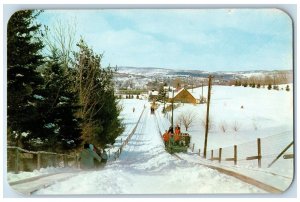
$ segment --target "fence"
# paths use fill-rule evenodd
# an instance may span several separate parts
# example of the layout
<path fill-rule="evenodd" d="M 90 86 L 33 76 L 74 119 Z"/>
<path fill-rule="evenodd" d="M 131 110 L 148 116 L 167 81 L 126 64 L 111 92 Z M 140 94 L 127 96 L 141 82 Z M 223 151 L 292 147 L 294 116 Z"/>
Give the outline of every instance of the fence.
<path fill-rule="evenodd" d="M 12 172 L 19 173 L 19 171 L 32 171 L 35 169 L 45 168 L 50 166 L 55 167 L 79 167 L 78 157 L 76 154 L 72 155 L 62 154 L 50 152 L 42 151 L 31 151 L 23 149 L 19 147 L 13 146 L 7 146 L 7 171 Z M 131 138 L 135 132 L 145 109 L 144 108 L 138 120 L 138 121 L 133 129 L 123 142 L 121 138 L 121 146 L 114 153 L 114 155 L 111 155 L 112 152 L 110 148 L 107 150 L 109 159 L 113 156 L 115 161 L 120 155 L 124 146 L 127 145 Z"/>
<path fill-rule="evenodd" d="M 33 171 L 34 169 L 38 169 L 47 167 L 51 166 L 56 167 L 77 167 L 78 165 L 78 159 L 76 155 L 71 155 L 55 153 L 51 152 L 39 151 L 30 151 L 14 146 L 8 146 L 7 149 L 7 168 L 8 172 L 12 172 L 19 173 L 19 171 Z"/>
<path fill-rule="evenodd" d="M 222 148 L 217 148 L 207 151 L 207 159 L 213 161 L 217 161 L 220 163 L 228 165 L 250 166 L 252 167 L 267 168 L 271 167 L 277 160 L 281 159 L 290 159 L 294 157 L 293 152 L 293 136 L 288 132 L 262 138 L 258 138 L 254 141 L 244 143 Z M 190 147 L 191 151 L 198 154 L 199 156 L 203 155 L 203 150 L 200 148 L 195 149 L 195 144 L 191 144 Z"/>
<path fill-rule="evenodd" d="M 122 153 L 123 147 L 125 147 L 128 143 L 132 137 L 136 130 L 138 125 L 145 110 L 145 108 L 144 108 L 134 128 L 133 129 L 124 141 L 121 138 L 121 144 L 120 146 L 114 154 L 113 156 L 115 161 L 118 157 L 119 159 L 120 154 Z M 109 153 L 109 158 L 111 157 L 110 154 L 110 150 Z"/>

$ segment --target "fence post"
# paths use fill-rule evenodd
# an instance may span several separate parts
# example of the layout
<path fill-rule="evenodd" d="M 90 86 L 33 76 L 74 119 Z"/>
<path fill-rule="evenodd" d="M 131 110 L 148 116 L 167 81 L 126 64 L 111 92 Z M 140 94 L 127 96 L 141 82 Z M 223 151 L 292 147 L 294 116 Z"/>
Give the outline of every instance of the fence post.
<path fill-rule="evenodd" d="M 41 167 L 41 153 L 39 152 L 37 152 L 37 169 L 38 171 Z"/>
<path fill-rule="evenodd" d="M 201 149 L 199 149 L 199 157 L 200 155 Z"/>
<path fill-rule="evenodd" d="M 57 155 L 58 154 L 54 154 L 54 167 L 57 167 L 57 161 L 58 163 Z"/>
<path fill-rule="evenodd" d="M 75 152 L 74 159 L 75 157 L 75 167 L 78 168 L 79 167 L 78 164 L 78 156 Z"/>
<path fill-rule="evenodd" d="M 194 148 L 195 144 L 193 144 L 192 151 L 193 152 L 194 152 Z"/>
<path fill-rule="evenodd" d="M 260 138 L 257 139 L 258 151 L 258 167 L 261 168 L 261 143 Z"/>
<path fill-rule="evenodd" d="M 237 165 L 237 145 L 234 145 L 234 165 Z"/>
<path fill-rule="evenodd" d="M 219 148 L 219 163 L 221 163 L 222 149 L 223 148 Z"/>
<path fill-rule="evenodd" d="M 18 148 L 15 148 L 15 173 L 18 174 L 19 170 L 19 153 Z"/>
<path fill-rule="evenodd" d="M 211 150 L 211 161 L 213 161 L 213 150 Z"/>
<path fill-rule="evenodd" d="M 63 155 L 63 161 L 64 167 L 67 167 L 68 163 L 67 164 L 67 159 L 66 155 Z"/>

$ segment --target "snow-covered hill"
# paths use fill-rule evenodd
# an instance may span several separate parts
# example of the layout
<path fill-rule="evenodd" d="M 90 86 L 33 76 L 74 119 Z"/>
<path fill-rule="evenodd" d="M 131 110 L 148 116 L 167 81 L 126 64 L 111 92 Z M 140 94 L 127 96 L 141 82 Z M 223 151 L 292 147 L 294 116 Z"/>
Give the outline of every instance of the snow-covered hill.
<path fill-rule="evenodd" d="M 190 148 L 187 154 L 180 154 L 181 160 L 165 152 L 159 130 L 162 132 L 170 126 L 169 118 L 161 113 L 162 106 L 151 116 L 150 111 L 150 104 L 146 100 L 130 99 L 120 100 L 123 107 L 121 115 L 127 130 L 116 140 L 114 147 L 110 151 L 112 155 L 131 132 L 142 112 L 146 108 L 137 129 L 131 140 L 123 149 L 120 157 L 116 161 L 112 157 L 106 167 L 101 170 L 86 172 L 38 191 L 36 195 L 51 194 L 180 194 L 191 193 L 195 194 L 212 193 L 264 193 L 265 191 L 246 183 L 199 164 L 212 165 L 228 169 L 246 175 L 284 191 L 288 188 L 293 179 L 294 164 L 292 159 L 285 159 L 281 158 L 268 169 L 267 166 L 283 149 L 293 138 L 293 95 L 292 90 L 288 92 L 283 90 L 278 91 L 264 89 L 223 86 L 212 86 L 212 92 L 210 112 L 213 128 L 209 131 L 208 144 L 208 151 L 222 147 L 224 151 L 221 164 L 209 160 L 210 156 L 206 159 L 198 156 L 199 147 L 203 156 L 203 149 L 204 129 L 200 122 L 205 116 L 206 105 L 194 105 L 186 104 L 182 105 L 174 111 L 174 118 L 175 122 L 182 112 L 187 113 L 192 110 L 198 117 L 188 131 L 192 138 L 191 144 L 195 144 L 194 152 Z M 262 139 L 262 168 L 258 168 L 257 160 L 251 161 L 242 160 L 247 156 L 253 156 L 257 154 L 256 141 L 257 137 Z M 238 159 L 237 166 L 231 162 L 225 162 L 224 158 L 231 157 L 234 143 L 238 146 Z M 199 94 L 202 89 L 194 89 L 192 94 Z M 228 128 L 225 133 L 220 127 L 222 124 Z M 293 146 L 286 152 L 293 153 Z M 10 180 L 17 176 L 9 174 Z M 235 124 L 239 128 L 234 131 Z M 204 96 L 208 91 L 204 89 Z M 181 126 L 183 132 L 185 127 Z"/>

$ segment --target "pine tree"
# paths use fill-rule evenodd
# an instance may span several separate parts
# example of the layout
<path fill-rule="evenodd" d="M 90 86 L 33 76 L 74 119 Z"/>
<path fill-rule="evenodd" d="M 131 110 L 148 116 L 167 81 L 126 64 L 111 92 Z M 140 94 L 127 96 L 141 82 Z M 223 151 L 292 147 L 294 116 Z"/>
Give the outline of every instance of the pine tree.
<path fill-rule="evenodd" d="M 73 81 L 67 68 L 65 67 L 54 49 L 52 54 L 46 64 L 43 70 L 43 74 L 45 79 L 45 85 L 42 92 L 44 100 L 38 106 L 39 113 L 41 116 L 39 120 L 41 122 L 42 128 L 37 128 L 38 137 L 44 141 L 43 147 L 49 148 L 53 151 L 58 151 L 72 149 L 80 146 L 81 139 L 80 141 L 81 132 L 79 124 L 80 120 L 75 117 L 75 113 L 79 108 L 77 104 L 77 94 L 74 90 L 73 85 Z"/>
<path fill-rule="evenodd" d="M 286 87 L 286 91 L 290 91 L 290 88 L 288 84 Z"/>
<path fill-rule="evenodd" d="M 123 131 L 123 127 L 119 118 L 120 110 L 117 100 L 114 93 L 113 71 L 109 68 L 105 69 L 101 67 L 101 60 L 103 55 L 98 55 L 93 52 L 82 39 L 77 45 L 80 50 L 76 54 L 77 83 L 77 87 L 79 102 L 81 109 L 77 115 L 82 119 L 82 123 L 81 127 L 83 132 L 82 137 L 83 140 L 104 145 L 108 143 L 113 143 L 116 137 Z"/>
<path fill-rule="evenodd" d="M 43 64 L 43 56 L 39 53 L 43 47 L 43 43 L 37 35 L 41 24 L 34 24 L 34 20 L 38 16 L 40 12 L 31 10 L 22 10 L 13 14 L 8 23 L 7 38 L 7 102 L 8 124 L 8 131 L 12 131 L 9 135 L 9 140 L 16 143 L 20 146 L 24 146 L 26 149 L 25 141 L 29 140 L 35 125 L 38 115 L 36 108 L 36 104 L 39 100 L 39 96 L 36 92 L 43 83 L 43 80 L 40 74 L 37 70 L 38 67 Z M 26 138 L 21 136 L 21 133 L 26 133 Z"/>
<path fill-rule="evenodd" d="M 164 86 L 160 86 L 157 98 L 157 101 L 159 101 L 163 102 L 166 96 L 166 93 L 164 89 Z"/>

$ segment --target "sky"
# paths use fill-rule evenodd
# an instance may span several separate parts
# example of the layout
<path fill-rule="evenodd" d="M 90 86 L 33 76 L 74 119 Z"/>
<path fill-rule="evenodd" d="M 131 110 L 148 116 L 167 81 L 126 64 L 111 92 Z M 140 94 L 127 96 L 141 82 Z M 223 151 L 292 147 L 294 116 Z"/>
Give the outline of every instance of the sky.
<path fill-rule="evenodd" d="M 47 10 L 38 17 L 38 21 L 50 28 L 59 20 L 65 23 L 75 21 L 77 25 L 76 42 L 82 36 L 90 47 L 97 53 L 104 53 L 102 65 L 109 66 L 157 67 L 175 69 L 192 70 L 219 71 L 264 70 L 284 70 L 293 68 L 293 45 L 292 20 L 286 13 L 278 9 L 102 9 L 97 10 Z"/>

